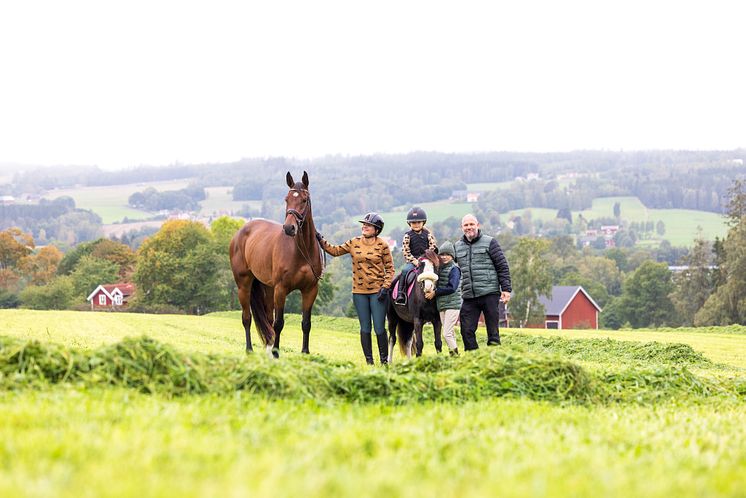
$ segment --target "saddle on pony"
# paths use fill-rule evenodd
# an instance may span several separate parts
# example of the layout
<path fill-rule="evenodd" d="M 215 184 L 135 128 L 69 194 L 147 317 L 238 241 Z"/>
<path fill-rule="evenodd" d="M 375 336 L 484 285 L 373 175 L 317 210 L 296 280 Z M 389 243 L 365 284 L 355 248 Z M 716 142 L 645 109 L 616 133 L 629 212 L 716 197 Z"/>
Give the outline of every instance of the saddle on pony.
<path fill-rule="evenodd" d="M 405 274 L 399 273 L 394 279 L 391 286 L 392 291 L 391 296 L 395 305 L 402 306 L 406 306 L 408 298 L 411 294 L 418 272 L 418 268 L 413 268 Z M 399 296 L 400 289 L 404 289 L 403 296 Z M 403 286 L 398 284 L 403 277 Z"/>
<path fill-rule="evenodd" d="M 421 264 L 426 258 L 420 258 L 420 265 L 410 270 L 405 274 L 401 273 L 395 277 L 391 285 L 392 293 L 392 299 L 395 305 L 405 307 L 414 287 L 415 281 L 420 282 L 424 280 L 431 280 L 436 283 L 438 279 L 438 275 L 431 271 L 425 271 L 425 267 Z M 403 296 L 399 296 L 400 289 L 405 289 Z M 399 285 L 399 281 L 403 278 L 403 285 Z"/>

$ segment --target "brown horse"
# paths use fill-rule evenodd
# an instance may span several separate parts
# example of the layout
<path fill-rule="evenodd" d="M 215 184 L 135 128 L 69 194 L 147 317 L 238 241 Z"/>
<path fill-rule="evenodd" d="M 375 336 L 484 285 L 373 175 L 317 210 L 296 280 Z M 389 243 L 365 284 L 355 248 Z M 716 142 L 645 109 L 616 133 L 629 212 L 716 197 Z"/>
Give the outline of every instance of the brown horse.
<path fill-rule="evenodd" d="M 289 191 L 285 199 L 286 209 L 284 224 L 262 219 L 249 221 L 235 234 L 230 244 L 230 254 L 232 270 L 238 289 L 238 295 L 242 308 L 242 321 L 245 331 L 247 351 L 253 351 L 250 332 L 253 312 L 260 335 L 268 353 L 279 357 L 280 334 L 284 326 L 284 308 L 287 295 L 293 290 L 300 290 L 302 297 L 302 323 L 303 338 L 302 353 L 309 353 L 309 338 L 311 326 L 311 311 L 318 292 L 318 284 L 323 268 L 322 254 L 315 237 L 316 231 L 313 221 L 308 176 L 304 170 L 302 181 L 295 183 L 289 171 L 286 176 Z"/>

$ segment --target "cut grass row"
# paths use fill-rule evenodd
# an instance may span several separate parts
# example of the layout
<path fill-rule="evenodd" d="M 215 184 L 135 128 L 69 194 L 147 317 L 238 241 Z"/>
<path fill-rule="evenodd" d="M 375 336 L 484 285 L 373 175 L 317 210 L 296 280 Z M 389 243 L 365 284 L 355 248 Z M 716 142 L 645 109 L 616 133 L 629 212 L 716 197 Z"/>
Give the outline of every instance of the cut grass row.
<path fill-rule="evenodd" d="M 80 349 L 91 349 L 120 341 L 125 338 L 146 335 L 174 346 L 183 351 L 241 356 L 244 346 L 244 335 L 239 311 L 224 312 L 201 316 L 173 315 L 154 315 L 127 313 L 100 313 L 65 311 L 0 310 L 1 334 L 24 339 L 52 342 Z M 545 337 L 562 337 L 568 339 L 611 339 L 619 341 L 674 343 L 687 344 L 713 362 L 746 369 L 746 335 L 742 326 L 724 327 L 669 329 L 646 329 L 611 331 L 603 330 L 571 330 L 509 329 L 501 331 L 507 340 L 516 333 Z M 313 316 L 310 345 L 312 352 L 331 359 L 362 364 L 358 335 L 359 326 L 356 320 L 342 317 Z M 281 340 L 282 354 L 300 354 L 302 338 L 299 315 L 288 314 Z M 424 356 L 434 355 L 431 329 L 427 326 Z M 484 328 L 479 327 L 478 337 L 483 345 L 485 341 Z M 254 345 L 260 344 L 258 337 L 253 329 Z M 460 337 L 456 334 L 461 349 Z"/>
<path fill-rule="evenodd" d="M 614 349 L 613 345 L 589 341 L 572 347 L 564 340 L 544 341 L 543 349 L 555 353 L 550 356 L 523 352 L 515 353 L 502 348 L 490 348 L 455 358 L 439 355 L 396 364 L 384 369 L 371 369 L 314 357 L 294 356 L 277 361 L 260 354 L 243 358 L 195 353 L 185 354 L 170 346 L 146 337 L 130 339 L 94 350 L 80 351 L 62 346 L 0 337 L 0 389 L 14 389 L 66 383 L 74 385 L 128 387 L 144 392 L 169 395 L 206 394 L 230 395 L 238 391 L 246 391 L 272 399 L 321 400 L 374 403 L 462 402 L 499 397 L 525 398 L 542 401 L 582 403 L 645 402 L 688 398 L 697 399 L 721 396 L 737 399 L 746 397 L 746 377 L 719 381 L 698 377 L 683 367 L 683 363 L 708 364 L 705 358 L 685 346 L 649 344 L 631 350 L 633 356 L 654 361 L 653 367 L 634 367 L 606 372 L 589 372 L 575 363 L 559 358 L 556 351 Z M 523 344 L 536 345 L 537 339 Z"/>

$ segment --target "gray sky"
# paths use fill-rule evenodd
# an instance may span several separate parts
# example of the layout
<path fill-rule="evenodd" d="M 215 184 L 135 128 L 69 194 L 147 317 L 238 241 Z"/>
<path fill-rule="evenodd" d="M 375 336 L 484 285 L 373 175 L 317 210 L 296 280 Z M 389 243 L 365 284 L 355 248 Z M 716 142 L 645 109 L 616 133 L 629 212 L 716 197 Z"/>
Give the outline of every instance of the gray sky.
<path fill-rule="evenodd" d="M 729 149 L 746 146 L 746 104 L 743 23 L 746 3 L 737 1 L 468 1 L 220 1 L 28 1 L 0 2 L 0 161 L 43 164 L 96 164 L 105 168 L 180 162 L 230 161 L 245 157 L 276 155 L 314 157 L 329 154 L 397 153 L 418 150 L 462 152 L 493 150 L 556 151 L 579 149 Z"/>

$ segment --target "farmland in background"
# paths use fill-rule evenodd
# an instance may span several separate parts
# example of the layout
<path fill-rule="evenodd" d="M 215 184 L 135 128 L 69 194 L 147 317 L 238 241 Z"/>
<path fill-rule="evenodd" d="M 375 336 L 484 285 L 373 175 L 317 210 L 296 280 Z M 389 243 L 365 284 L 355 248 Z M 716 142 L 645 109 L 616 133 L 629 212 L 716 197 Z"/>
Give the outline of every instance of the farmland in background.
<path fill-rule="evenodd" d="M 201 209 L 197 215 L 201 217 L 217 217 L 225 214 L 238 212 L 247 206 L 256 210 L 261 210 L 262 200 L 254 200 L 234 201 L 232 198 L 232 187 L 228 186 L 221 186 L 219 187 L 209 187 L 205 188 L 207 196 L 205 200 L 200 202 Z M 277 202 L 283 202 L 279 198 Z"/>
<path fill-rule="evenodd" d="M 72 188 L 66 189 L 55 189 L 47 192 L 44 197 L 51 200 L 63 196 L 68 196 L 74 199 L 77 208 L 88 209 L 101 216 L 104 224 L 119 222 L 126 217 L 130 220 L 140 220 L 152 217 L 155 213 L 134 209 L 128 206 L 128 199 L 133 193 L 141 191 L 151 187 L 159 191 L 183 189 L 189 184 L 189 179 L 160 182 L 151 182 L 109 186 Z"/>

